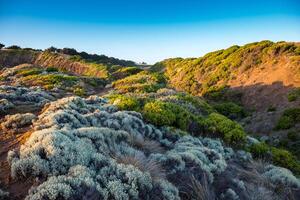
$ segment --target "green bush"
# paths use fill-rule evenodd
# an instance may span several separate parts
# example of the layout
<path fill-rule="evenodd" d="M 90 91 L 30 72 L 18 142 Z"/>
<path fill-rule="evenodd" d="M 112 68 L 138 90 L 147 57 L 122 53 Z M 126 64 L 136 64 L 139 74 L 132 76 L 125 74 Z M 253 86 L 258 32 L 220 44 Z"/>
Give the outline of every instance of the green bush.
<path fill-rule="evenodd" d="M 24 84 L 31 85 L 37 85 L 42 86 L 46 89 L 51 89 L 57 86 L 62 87 L 74 86 L 74 84 L 78 81 L 78 77 L 74 76 L 65 75 L 59 74 L 44 74 L 46 75 L 40 74 L 36 74 L 32 75 L 29 75 L 25 77 L 22 78 L 22 82 L 23 80 Z"/>
<path fill-rule="evenodd" d="M 22 76 L 36 75 L 41 73 L 44 71 L 40 68 L 24 68 L 26 69 L 22 69 L 18 70 L 16 74 Z"/>
<path fill-rule="evenodd" d="M 270 152 L 270 146 L 263 142 L 259 142 L 261 143 L 254 144 L 249 147 L 249 149 L 252 154 L 255 158 L 265 158 L 268 152 Z"/>
<path fill-rule="evenodd" d="M 224 102 L 226 103 L 221 103 L 214 105 L 214 107 L 216 110 L 217 111 L 223 115 L 224 115 L 231 119 L 238 119 L 242 118 L 246 116 L 246 113 L 242 107 L 232 102 Z"/>
<path fill-rule="evenodd" d="M 282 116 L 277 123 L 276 128 L 277 129 L 279 130 L 284 129 L 288 129 L 292 127 L 293 126 L 293 122 L 292 119 L 287 116 Z"/>
<path fill-rule="evenodd" d="M 300 164 L 297 160 L 296 157 L 292 155 L 289 151 L 283 149 L 273 148 L 275 147 L 271 148 L 272 155 L 272 159 L 273 163 L 282 167 L 288 168 L 289 169 L 295 173 L 295 174 L 299 175 L 300 173 Z"/>
<path fill-rule="evenodd" d="M 275 128 L 279 130 L 282 129 L 288 129 L 294 127 L 295 125 L 296 124 L 300 122 L 300 108 L 290 108 L 286 110 L 285 110 L 283 114 L 278 121 L 277 124 Z"/>
<path fill-rule="evenodd" d="M 243 129 L 238 123 L 233 121 L 222 115 L 217 113 L 212 113 L 205 119 L 205 123 L 208 132 L 211 132 L 221 136 L 225 142 L 230 144 L 237 145 L 243 145 L 246 139 L 246 134 Z"/>
<path fill-rule="evenodd" d="M 113 95 L 109 97 L 111 103 L 115 105 L 121 110 L 130 110 L 139 111 L 140 109 L 140 104 L 137 98 L 133 97 L 131 97 L 123 95 Z"/>
<path fill-rule="evenodd" d="M 76 87 L 73 91 L 74 94 L 80 96 L 85 96 L 86 94 L 86 92 L 84 88 L 80 87 Z"/>
<path fill-rule="evenodd" d="M 58 72 L 58 69 L 54 67 L 47 67 L 46 70 L 46 72 L 50 73 L 51 72 Z"/>
<path fill-rule="evenodd" d="M 118 80 L 112 83 L 113 87 L 121 93 L 133 92 L 138 93 L 142 93 L 155 92 L 159 89 L 165 86 L 165 80 L 163 75 L 156 73 L 151 73 L 144 71 L 137 74 L 129 76 L 123 79 Z"/>
<path fill-rule="evenodd" d="M 300 139 L 299 136 L 296 131 L 289 131 L 287 135 L 287 137 L 288 139 L 293 141 L 298 140 Z"/>
<path fill-rule="evenodd" d="M 176 120 L 176 114 L 178 113 L 173 112 L 174 110 L 174 108 L 172 108 L 172 104 L 159 101 L 154 101 L 156 102 L 150 102 L 145 105 L 143 109 L 143 115 L 147 121 L 159 126 L 167 125 L 171 126 Z"/>

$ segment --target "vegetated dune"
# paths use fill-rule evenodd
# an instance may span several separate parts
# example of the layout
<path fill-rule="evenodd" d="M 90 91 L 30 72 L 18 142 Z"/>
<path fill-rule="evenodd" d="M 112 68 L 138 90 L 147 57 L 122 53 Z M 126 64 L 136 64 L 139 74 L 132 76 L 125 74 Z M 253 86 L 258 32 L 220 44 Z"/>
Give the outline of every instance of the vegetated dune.
<path fill-rule="evenodd" d="M 179 58 L 165 60 L 154 65 L 153 70 L 157 71 L 162 70 L 169 79 L 169 84 L 177 89 L 186 91 L 196 95 L 204 95 L 208 96 L 212 93 L 220 91 L 227 86 L 235 89 L 243 93 L 242 103 L 247 106 L 261 111 L 271 105 L 275 106 L 287 105 L 287 100 L 279 102 L 278 98 L 286 97 L 287 93 L 293 88 L 300 87 L 300 43 L 279 42 L 275 43 L 268 41 L 252 43 L 243 46 L 233 46 L 227 49 L 209 53 L 202 57 L 185 59 Z M 281 82 L 283 87 L 277 88 L 269 94 L 271 87 L 275 82 Z M 244 87 L 251 87 L 251 93 L 243 91 Z M 260 101 L 259 98 L 267 95 L 268 101 Z M 256 87 L 257 84 L 269 86 L 269 88 Z"/>
<path fill-rule="evenodd" d="M 88 76 L 107 79 L 110 78 L 110 74 L 113 73 L 118 72 L 117 75 L 123 78 L 122 72 L 126 74 L 137 73 L 139 68 L 136 68 L 137 65 L 131 61 L 126 61 L 102 55 L 97 55 L 95 54 L 91 55 L 84 52 L 80 53 L 73 49 L 72 54 L 66 54 L 70 52 L 64 49 L 60 50 L 61 53 L 54 51 L 47 50 L 43 51 L 39 50 L 29 50 L 19 48 L 21 49 L 6 49 L 0 50 L 0 67 L 11 67 L 22 64 L 26 63 L 38 65 L 46 68 L 49 67 L 54 67 L 62 71 L 68 72 L 77 75 Z M 80 55 L 85 55 L 90 59 L 85 59 Z M 130 66 L 130 70 L 124 70 L 124 68 L 128 68 Z"/>
<path fill-rule="evenodd" d="M 151 70 L 144 70 L 138 66 L 128 67 L 132 62 L 96 55 L 91 55 L 68 48 L 61 50 L 53 48 L 44 52 L 21 49 L 0 51 L 0 65 L 4 66 L 0 73 L 0 199 L 54 200 L 59 199 L 184 199 L 222 199 L 226 200 L 249 199 L 297 199 L 300 194 L 300 168 L 298 147 L 299 139 L 298 135 L 300 90 L 298 92 L 299 44 L 293 43 L 263 41 L 239 47 L 235 46 L 228 49 L 211 53 L 199 59 L 173 59 L 164 61 L 153 66 Z M 283 139 L 279 137 L 271 141 L 249 137 L 243 127 L 258 133 L 265 128 L 272 130 L 275 124 L 281 134 L 286 131 Z M 111 83 L 114 90 L 107 94 L 111 87 L 103 89 L 106 83 Z M 195 96 L 166 87 L 171 87 L 204 97 Z M 248 114 L 248 107 L 255 107 L 257 112 Z M 240 101 L 247 106 L 246 109 L 239 105 Z M 107 74 L 102 78 L 94 78 L 103 74 Z M 11 65 L 23 64 L 15 67 Z"/>
<path fill-rule="evenodd" d="M 20 85 L 30 87 L 39 87 L 51 92 L 52 95 L 59 97 L 75 94 L 81 96 L 94 94 L 104 89 L 104 88 L 107 83 L 105 79 L 98 78 L 85 76 L 76 76 L 67 72 L 59 70 L 58 68 L 50 67 L 45 68 L 38 65 L 26 64 L 22 64 L 17 66 L 4 69 L 0 71 L 0 84 L 3 84 L 13 86 L 18 86 Z"/>
<path fill-rule="evenodd" d="M 199 137 L 181 136 L 167 129 L 159 129 L 152 125 L 145 123 L 139 113 L 131 111 L 119 111 L 103 99 L 95 96 L 84 99 L 79 97 L 68 97 L 52 102 L 41 112 L 33 123 L 32 132 L 26 142 L 17 149 L 8 152 L 8 161 L 11 167 L 12 177 L 21 181 L 25 179 L 33 179 L 33 185 L 25 199 L 183 199 L 253 199 L 255 194 L 255 199 L 271 199 L 296 198 L 300 189 L 300 181 L 293 176 L 291 172 L 283 168 L 257 162 L 252 159 L 250 154 L 243 151 L 236 151 L 224 146 L 220 140 Z"/>

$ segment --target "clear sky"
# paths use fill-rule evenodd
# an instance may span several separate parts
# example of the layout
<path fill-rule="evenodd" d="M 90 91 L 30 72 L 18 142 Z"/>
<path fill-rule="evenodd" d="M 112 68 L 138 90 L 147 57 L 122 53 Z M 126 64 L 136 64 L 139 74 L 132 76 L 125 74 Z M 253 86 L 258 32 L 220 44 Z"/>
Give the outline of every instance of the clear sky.
<path fill-rule="evenodd" d="M 82 1 L 70 0 L 0 0 L 0 42 L 9 45 L 15 44 L 20 46 L 44 49 L 51 46 L 60 48 L 67 47 L 72 47 L 80 51 L 85 51 L 91 53 L 103 54 L 124 59 L 129 59 L 139 62 L 144 61 L 151 63 L 170 57 L 199 57 L 211 51 L 228 47 L 235 44 L 241 45 L 246 43 L 268 39 L 275 41 L 300 41 L 300 0 L 213 0 L 209 1 L 195 0 L 89 0 Z"/>

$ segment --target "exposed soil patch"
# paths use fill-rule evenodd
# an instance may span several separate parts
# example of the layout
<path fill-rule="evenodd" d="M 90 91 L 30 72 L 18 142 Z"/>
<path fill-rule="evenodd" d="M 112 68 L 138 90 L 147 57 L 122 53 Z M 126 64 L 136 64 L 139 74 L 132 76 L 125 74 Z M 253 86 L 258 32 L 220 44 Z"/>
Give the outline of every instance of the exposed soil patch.
<path fill-rule="evenodd" d="M 10 198 L 14 200 L 15 199 L 24 199 L 29 189 L 33 185 L 35 181 L 33 179 L 21 180 L 15 180 L 11 178 L 10 173 L 11 172 L 10 167 L 7 161 L 6 160 L 8 151 L 10 150 L 19 148 L 21 144 L 22 144 L 29 138 L 31 134 L 30 127 L 25 127 L 21 129 L 20 129 L 18 133 L 19 134 L 15 134 L 3 131 L 4 130 L 0 129 L 0 165 L 1 169 L 0 174 L 1 185 L 4 190 L 9 192 L 10 194 Z"/>

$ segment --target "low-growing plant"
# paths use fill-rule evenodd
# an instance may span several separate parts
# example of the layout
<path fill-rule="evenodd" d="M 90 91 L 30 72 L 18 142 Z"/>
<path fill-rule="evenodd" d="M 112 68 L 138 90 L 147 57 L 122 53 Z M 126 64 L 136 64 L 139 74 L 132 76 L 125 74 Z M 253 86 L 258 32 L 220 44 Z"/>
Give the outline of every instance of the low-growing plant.
<path fill-rule="evenodd" d="M 37 74 L 35 75 L 30 75 L 23 78 L 22 81 L 26 84 L 38 85 L 43 86 L 47 89 L 52 89 L 53 87 L 60 86 L 68 87 L 72 86 L 78 81 L 78 77 L 74 76 L 59 74 L 47 74 L 43 75 Z"/>
<path fill-rule="evenodd" d="M 280 149 L 272 147 L 271 149 L 272 155 L 272 159 L 273 163 L 282 167 L 288 168 L 289 169 L 295 173 L 295 174 L 299 175 L 300 173 L 300 165 L 299 161 L 297 161 L 296 157 L 292 155 L 289 151 L 282 149 Z"/>
<path fill-rule="evenodd" d="M 53 67 L 47 67 L 46 70 L 46 72 L 50 73 L 51 72 L 58 72 L 59 70 L 57 68 Z"/>
<path fill-rule="evenodd" d="M 262 158 L 260 159 L 266 158 L 267 154 L 270 153 L 271 148 L 270 147 L 270 146 L 263 142 L 259 142 L 261 143 L 257 143 L 250 146 L 249 149 L 252 154 L 255 158 Z"/>
<path fill-rule="evenodd" d="M 282 129 L 287 129 L 292 128 L 296 124 L 300 122 L 300 108 L 289 108 L 284 111 L 282 115 L 278 121 L 276 126 L 275 128 L 279 130 Z"/>
<path fill-rule="evenodd" d="M 140 110 L 140 104 L 137 98 L 123 95 L 111 95 L 110 97 L 109 95 L 110 101 L 113 105 L 115 105 L 121 110 L 132 110 L 136 111 Z"/>
<path fill-rule="evenodd" d="M 172 112 L 175 110 L 172 108 L 172 104 L 159 101 L 154 101 L 156 102 L 150 102 L 146 104 L 145 105 L 143 109 L 143 116 L 150 122 L 156 125 L 160 126 L 167 125 L 171 125 L 175 122 L 176 118 L 176 113 Z"/>
<path fill-rule="evenodd" d="M 237 145 L 243 145 L 246 140 L 246 134 L 243 129 L 238 123 L 231 120 L 220 114 L 216 113 L 211 113 L 204 121 L 207 131 L 207 132 L 211 132 L 222 137 L 225 142 L 230 144 Z"/>
<path fill-rule="evenodd" d="M 119 91 L 121 93 L 133 92 L 140 93 L 155 92 L 159 89 L 165 86 L 165 80 L 163 75 L 161 74 L 155 73 L 151 73 L 144 71 L 140 72 L 140 73 L 126 77 L 126 78 L 118 80 L 112 83 L 113 87 Z"/>
<path fill-rule="evenodd" d="M 86 94 L 86 92 L 84 88 L 80 87 L 76 87 L 73 89 L 73 93 L 76 95 L 81 96 L 85 96 Z"/>
<path fill-rule="evenodd" d="M 246 116 L 246 113 L 242 106 L 240 106 L 232 102 L 226 102 L 222 103 L 215 104 L 214 107 L 217 111 L 223 115 L 224 115 L 231 119 L 238 119 L 242 118 Z"/>
<path fill-rule="evenodd" d="M 22 69 L 17 71 L 17 75 L 23 76 L 36 75 L 41 73 L 44 71 L 40 68 L 24 68 L 26 69 Z"/>

